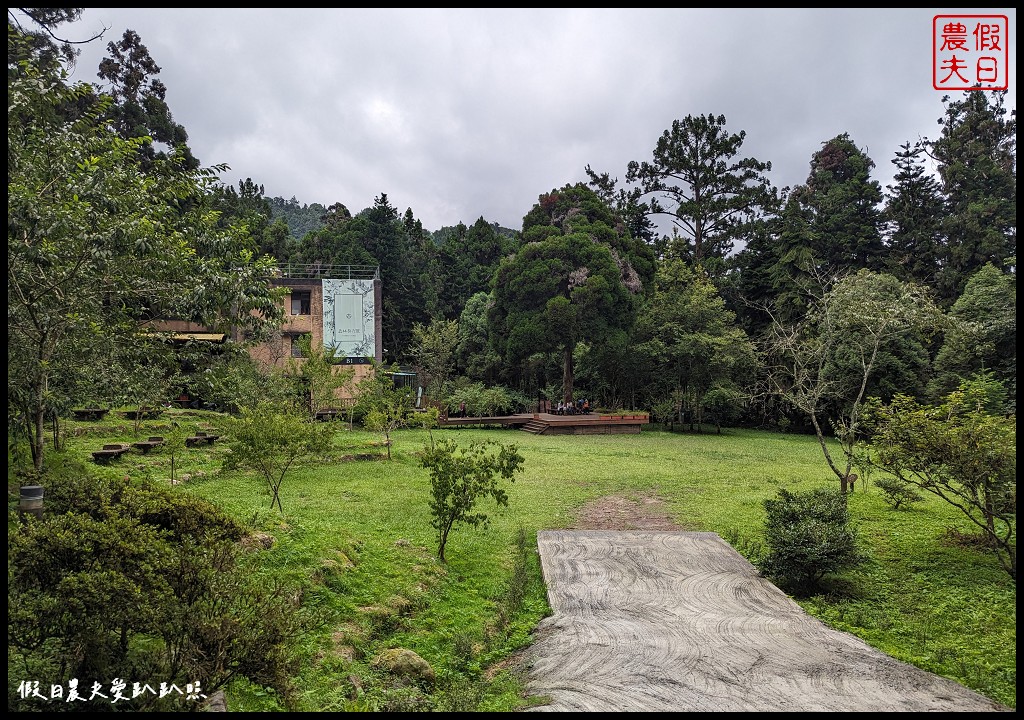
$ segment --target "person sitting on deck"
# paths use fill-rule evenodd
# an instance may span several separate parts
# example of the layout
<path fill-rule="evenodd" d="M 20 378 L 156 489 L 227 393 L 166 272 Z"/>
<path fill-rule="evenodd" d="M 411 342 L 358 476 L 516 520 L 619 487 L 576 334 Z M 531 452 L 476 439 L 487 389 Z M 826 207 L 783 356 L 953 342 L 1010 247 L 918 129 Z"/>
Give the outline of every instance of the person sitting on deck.
<path fill-rule="evenodd" d="M 583 399 L 582 406 L 582 410 L 583 414 L 589 414 L 590 410 L 590 406 L 589 401 L 588 399 Z"/>

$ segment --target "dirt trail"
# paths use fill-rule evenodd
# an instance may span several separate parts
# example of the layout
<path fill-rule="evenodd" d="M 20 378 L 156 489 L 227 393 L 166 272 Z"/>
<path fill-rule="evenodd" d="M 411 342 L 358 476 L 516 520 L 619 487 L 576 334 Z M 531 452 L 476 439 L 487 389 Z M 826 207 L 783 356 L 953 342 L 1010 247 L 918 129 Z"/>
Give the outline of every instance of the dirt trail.
<path fill-rule="evenodd" d="M 551 703 L 530 709 L 540 711 L 1012 711 L 952 681 L 895 660 L 852 635 L 828 629 L 758 573 L 752 565 L 714 533 L 676 530 L 653 497 L 634 501 L 615 496 L 584 510 L 579 525 L 617 528 L 541 531 L 538 542 L 553 615 L 540 623 L 536 640 L 525 656 L 530 695 L 549 698 Z"/>

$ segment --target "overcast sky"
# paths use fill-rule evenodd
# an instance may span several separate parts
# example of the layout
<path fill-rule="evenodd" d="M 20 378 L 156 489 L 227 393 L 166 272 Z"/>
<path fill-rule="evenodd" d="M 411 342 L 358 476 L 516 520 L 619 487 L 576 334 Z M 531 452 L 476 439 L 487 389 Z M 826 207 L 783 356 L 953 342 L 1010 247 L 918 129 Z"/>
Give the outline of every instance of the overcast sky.
<path fill-rule="evenodd" d="M 427 230 L 483 218 L 515 230 L 543 192 L 587 179 L 585 166 L 623 180 L 629 160 L 649 161 L 660 135 L 688 115 L 725 115 L 727 131 L 747 133 L 739 155 L 773 163 L 770 178 L 779 188 L 805 182 L 811 157 L 825 142 L 844 132 L 874 160 L 883 189 L 891 182 L 894 154 L 904 142 L 938 135 L 944 91 L 933 89 L 933 18 L 937 15 L 1006 15 L 1008 19 L 1008 107 L 1016 109 L 1016 26 L 1013 8 L 781 9 L 141 9 L 86 9 L 80 22 L 63 29 L 70 39 L 83 39 L 106 28 L 103 39 L 85 46 L 73 79 L 93 83 L 108 42 L 120 40 L 126 28 L 137 32 L 160 68 L 173 118 L 187 129 L 190 146 L 203 165 L 228 164 L 221 180 L 234 186 L 247 177 L 264 186 L 266 196 L 327 205 L 340 202 L 357 214 L 383 193 L 401 214 L 409 207 Z"/>

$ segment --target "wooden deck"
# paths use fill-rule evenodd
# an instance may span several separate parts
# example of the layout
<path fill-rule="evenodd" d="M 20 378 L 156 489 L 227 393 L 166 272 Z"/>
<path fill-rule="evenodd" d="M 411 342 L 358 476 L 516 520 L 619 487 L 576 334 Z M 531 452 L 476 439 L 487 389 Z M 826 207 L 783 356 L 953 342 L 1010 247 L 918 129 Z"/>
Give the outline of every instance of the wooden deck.
<path fill-rule="evenodd" d="M 457 417 L 439 418 L 438 422 L 441 427 L 483 426 L 492 425 L 494 426 L 515 427 L 521 426 L 533 418 L 533 414 L 525 414 L 520 414 L 505 416 L 479 416 Z"/>
<path fill-rule="evenodd" d="M 457 417 L 441 418 L 438 423 L 442 427 L 495 426 L 514 427 L 536 434 L 606 434 L 639 433 L 643 424 L 649 423 L 649 418 L 646 414 L 606 415 L 598 413 L 571 415 L 558 415 L 550 413 L 522 413 L 507 416 Z"/>

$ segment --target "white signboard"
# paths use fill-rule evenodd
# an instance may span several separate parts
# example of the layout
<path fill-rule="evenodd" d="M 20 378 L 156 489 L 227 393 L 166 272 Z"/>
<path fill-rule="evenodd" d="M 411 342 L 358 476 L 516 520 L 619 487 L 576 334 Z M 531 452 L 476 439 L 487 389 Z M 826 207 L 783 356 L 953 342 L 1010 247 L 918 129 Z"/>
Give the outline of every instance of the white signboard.
<path fill-rule="evenodd" d="M 376 357 L 374 292 L 372 280 L 352 280 L 324 279 L 322 283 L 323 293 L 323 341 L 325 347 L 333 347 L 340 357 Z"/>

